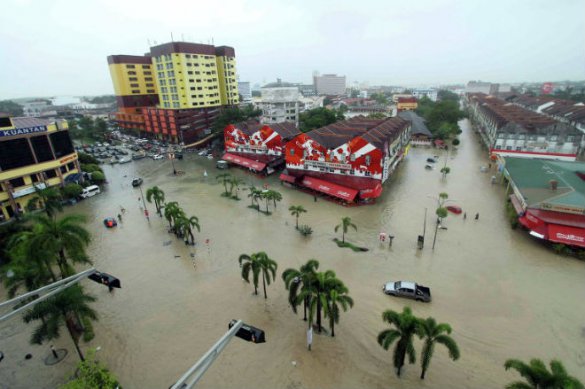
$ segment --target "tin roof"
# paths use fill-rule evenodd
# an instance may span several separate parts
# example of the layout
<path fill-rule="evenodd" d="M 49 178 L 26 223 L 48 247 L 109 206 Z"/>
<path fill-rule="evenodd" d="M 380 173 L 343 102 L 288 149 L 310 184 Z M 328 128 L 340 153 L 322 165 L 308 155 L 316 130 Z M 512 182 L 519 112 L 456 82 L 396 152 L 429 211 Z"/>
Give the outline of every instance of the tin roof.
<path fill-rule="evenodd" d="M 36 118 L 28 117 L 14 117 L 13 119 L 12 117 L 12 122 L 15 128 L 19 129 L 20 128 L 25 128 L 41 126 L 46 126 L 52 123 L 48 120 Z"/>

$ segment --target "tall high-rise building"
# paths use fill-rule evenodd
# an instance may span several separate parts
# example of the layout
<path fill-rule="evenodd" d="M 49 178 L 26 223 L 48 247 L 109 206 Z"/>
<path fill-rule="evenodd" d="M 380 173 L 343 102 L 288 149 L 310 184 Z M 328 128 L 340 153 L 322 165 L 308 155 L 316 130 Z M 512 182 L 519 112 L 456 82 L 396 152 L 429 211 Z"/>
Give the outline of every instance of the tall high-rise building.
<path fill-rule="evenodd" d="M 119 127 L 139 130 L 142 135 L 148 135 L 174 142 L 190 143 L 199 139 L 210 133 L 210 128 L 219 114 L 221 107 L 238 105 L 239 101 L 236 77 L 235 52 L 232 47 L 199 44 L 183 42 L 171 42 L 149 48 L 151 52 L 143 56 L 116 55 L 108 57 L 108 61 L 119 108 L 116 117 Z"/>
<path fill-rule="evenodd" d="M 346 76 L 338 76 L 335 74 L 324 74 L 321 76 L 313 74 L 313 81 L 317 95 L 344 95 L 346 92 Z"/>

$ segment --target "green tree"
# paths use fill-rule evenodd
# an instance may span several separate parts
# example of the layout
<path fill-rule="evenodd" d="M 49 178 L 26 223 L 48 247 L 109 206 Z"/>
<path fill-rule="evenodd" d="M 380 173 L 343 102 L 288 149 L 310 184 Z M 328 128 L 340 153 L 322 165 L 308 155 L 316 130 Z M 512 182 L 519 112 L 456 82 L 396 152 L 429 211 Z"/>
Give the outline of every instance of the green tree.
<path fill-rule="evenodd" d="M 277 201 L 278 202 L 282 201 L 283 198 L 281 193 L 275 190 L 271 190 L 271 195 L 270 197 L 273 202 L 275 210 L 276 208 Z"/>
<path fill-rule="evenodd" d="M 32 321 L 41 320 L 41 324 L 34 330 L 30 340 L 31 344 L 42 344 L 43 341 L 56 339 L 60 337 L 60 328 L 64 323 L 72 339 L 80 359 L 83 361 L 84 357 L 78 343 L 77 329 L 74 318 L 79 317 L 83 320 L 97 320 L 97 314 L 88 304 L 97 300 L 93 297 L 84 293 L 80 285 L 74 285 L 59 293 L 33 306 L 31 310 L 27 311 L 23 316 L 24 322 L 29 323 Z"/>
<path fill-rule="evenodd" d="M 230 196 L 233 192 L 234 188 L 236 189 L 235 199 L 239 199 L 238 195 L 240 184 L 241 186 L 244 182 L 241 178 L 233 176 L 234 177 L 231 177 L 229 182 L 230 186 L 230 191 L 229 189 Z"/>
<path fill-rule="evenodd" d="M 369 114 L 367 117 L 371 119 L 383 119 L 387 118 L 386 114 L 382 112 L 376 112 Z"/>
<path fill-rule="evenodd" d="M 299 127 L 302 132 L 307 132 L 314 129 L 322 127 L 334 123 L 339 120 L 335 110 L 330 110 L 326 108 L 321 107 L 310 110 L 304 112 L 299 115 Z"/>
<path fill-rule="evenodd" d="M 224 108 L 221 112 L 218 117 L 215 121 L 212 126 L 212 132 L 217 133 L 222 132 L 227 125 L 242 122 L 253 118 L 257 118 L 262 115 L 262 111 L 258 109 L 254 109 L 253 105 L 249 103 L 245 108 L 241 109 L 237 107 Z"/>
<path fill-rule="evenodd" d="M 297 298 L 297 304 L 299 304 L 306 299 L 308 304 L 309 318 L 309 328 L 314 321 L 315 317 L 317 322 L 318 332 L 322 332 L 322 326 L 321 319 L 323 309 L 327 309 L 327 297 L 328 291 L 335 288 L 340 282 L 336 277 L 335 271 L 327 270 L 328 271 L 315 273 L 312 283 L 303 288 Z"/>
<path fill-rule="evenodd" d="M 325 306 L 325 316 L 328 317 L 330 322 L 331 336 L 334 337 L 335 335 L 334 329 L 335 323 L 339 323 L 340 313 L 341 312 L 340 307 L 345 312 L 354 305 L 354 301 L 348 294 L 349 292 L 346 286 L 341 281 L 333 285 L 330 289 L 326 291 L 326 299 L 327 303 Z"/>
<path fill-rule="evenodd" d="M 449 324 L 443 323 L 437 324 L 435 318 L 430 317 L 425 320 L 419 320 L 419 335 L 423 338 L 424 344 L 421 353 L 421 374 L 420 378 L 424 379 L 434 352 L 435 344 L 442 344 L 449 350 L 449 357 L 453 360 L 459 359 L 460 353 L 457 343 L 448 335 L 452 332 L 452 330 Z"/>
<path fill-rule="evenodd" d="M 192 230 L 195 227 L 199 233 L 200 231 L 199 219 L 195 216 L 191 216 L 190 218 L 184 217 L 180 217 L 177 221 L 177 227 L 181 234 L 181 235 L 185 237 L 185 244 L 189 244 L 189 238 L 192 245 L 194 245 L 194 236 Z"/>
<path fill-rule="evenodd" d="M 224 186 L 225 191 L 224 194 L 226 196 L 230 195 L 229 194 L 227 185 L 229 184 L 232 178 L 232 176 L 228 173 L 224 173 L 217 176 L 216 175 L 216 180 L 221 181 Z"/>
<path fill-rule="evenodd" d="M 87 389 L 91 388 L 110 389 L 118 389 L 120 386 L 116 378 L 103 364 L 95 359 L 96 350 L 91 348 L 88 352 L 84 361 L 80 361 L 77 366 L 77 370 L 74 379 L 59 387 L 59 389 Z"/>
<path fill-rule="evenodd" d="M 253 207 L 257 199 L 258 189 L 254 186 L 249 186 L 248 190 L 249 192 L 247 198 L 248 196 L 251 200 L 251 207 Z"/>
<path fill-rule="evenodd" d="M 517 359 L 510 359 L 505 362 L 504 366 L 506 370 L 512 369 L 517 371 L 521 376 L 525 378 L 527 382 L 517 381 L 507 385 L 505 389 L 583 389 L 585 386 L 577 379 L 569 375 L 561 362 L 557 360 L 551 360 L 550 365 L 551 370 L 550 373 L 541 359 L 533 359 L 527 364 Z"/>
<path fill-rule="evenodd" d="M 298 229 L 298 223 L 299 217 L 302 213 L 306 213 L 307 211 L 303 206 L 299 205 L 297 206 L 290 206 L 289 209 L 290 213 L 291 211 L 291 215 L 296 217 L 296 229 Z"/>
<path fill-rule="evenodd" d="M 79 128 L 81 134 L 83 138 L 92 138 L 92 134 L 94 133 L 94 124 L 95 126 L 94 120 L 90 117 L 83 117 L 78 120 L 77 124 Z"/>
<path fill-rule="evenodd" d="M 102 119 L 101 118 L 97 118 L 94 123 L 94 127 L 93 138 L 97 140 L 103 140 L 107 139 L 108 126 L 106 122 Z"/>
<path fill-rule="evenodd" d="M 350 92 L 350 98 L 355 98 L 359 97 L 359 95 L 360 91 L 357 89 L 351 89 Z"/>
<path fill-rule="evenodd" d="M 459 103 L 459 95 L 453 92 L 448 90 L 443 89 L 438 91 L 437 96 L 437 97 L 439 101 L 443 101 L 447 100 Z"/>
<path fill-rule="evenodd" d="M 4 101 L 0 101 L 0 112 L 4 112 L 9 114 L 9 116 L 15 117 L 19 117 L 23 116 L 24 112 L 23 107 L 20 105 L 10 100 L 2 100 Z"/>
<path fill-rule="evenodd" d="M 62 196 L 58 189 L 51 187 L 47 187 L 42 189 L 36 185 L 34 186 L 35 194 L 27 203 L 26 209 L 33 210 L 43 208 L 49 218 L 55 218 L 57 212 L 61 212 L 63 208 L 61 204 Z"/>
<path fill-rule="evenodd" d="M 85 216 L 81 215 L 68 215 L 59 220 L 55 220 L 41 215 L 38 215 L 33 218 L 33 224 L 32 231 L 24 233 L 24 239 L 27 245 L 31 245 L 26 249 L 30 253 L 35 251 L 44 253 L 49 258 L 55 258 L 63 278 L 67 277 L 74 274 L 73 264 L 77 263 L 84 264 L 92 264 L 85 251 L 91 239 L 89 232 L 82 225 L 86 220 Z"/>
<path fill-rule="evenodd" d="M 451 168 L 447 166 L 445 166 L 441 168 L 440 172 L 441 172 L 443 176 L 441 177 L 444 179 L 446 178 L 447 174 L 449 174 L 451 170 Z"/>
<path fill-rule="evenodd" d="M 336 226 L 335 227 L 335 231 L 336 233 L 341 226 L 342 230 L 342 242 L 346 243 L 345 242 L 344 237 L 345 239 L 345 235 L 348 231 L 350 227 L 354 228 L 355 231 L 357 231 L 357 227 L 356 225 L 352 223 L 352 221 L 350 217 L 343 217 L 340 224 Z"/>
<path fill-rule="evenodd" d="M 298 298 L 303 289 L 310 289 L 312 284 L 314 281 L 316 273 L 319 267 L 319 262 L 314 259 L 310 259 L 307 263 L 301 266 L 299 270 L 292 268 L 287 269 L 281 274 L 286 288 L 289 292 L 288 301 L 294 313 L 297 314 L 297 306 L 300 304 Z M 307 319 L 308 297 L 303 299 L 304 311 L 304 316 L 303 320 L 306 321 Z"/>
<path fill-rule="evenodd" d="M 387 97 L 382 93 L 374 93 L 369 97 L 374 100 L 380 105 L 386 105 L 389 103 Z"/>
<path fill-rule="evenodd" d="M 249 283 L 249 278 L 250 272 L 252 272 L 255 291 L 256 296 L 257 292 L 259 277 L 262 273 L 262 278 L 265 300 L 267 297 L 266 288 L 266 284 L 270 285 L 271 281 L 275 279 L 277 267 L 277 263 L 273 260 L 264 252 L 258 252 L 260 253 L 255 253 L 249 256 L 245 254 L 240 255 L 239 259 L 239 263 L 242 269 L 242 278 Z"/>
<path fill-rule="evenodd" d="M 448 212 L 444 205 L 448 198 L 448 194 L 445 192 L 441 192 L 438 197 L 437 202 L 438 207 L 435 212 L 436 213 L 437 219 L 435 226 L 435 230 L 432 249 L 434 249 L 436 243 L 436 239 L 439 225 L 441 224 L 442 220 L 448 216 Z"/>
<path fill-rule="evenodd" d="M 173 232 L 177 233 L 176 224 L 176 220 L 178 220 L 184 213 L 176 201 L 165 203 L 164 212 L 164 218 L 169 222 L 169 227 Z"/>
<path fill-rule="evenodd" d="M 69 183 L 62 188 L 63 197 L 70 199 L 79 197 L 83 191 L 83 187 L 81 185 L 74 183 Z"/>
<path fill-rule="evenodd" d="M 153 200 L 158 214 L 162 217 L 162 215 L 161 211 L 162 207 L 161 207 L 165 200 L 165 195 L 164 191 L 157 186 L 147 189 L 146 194 L 146 196 L 147 200 L 150 204 Z"/>
<path fill-rule="evenodd" d="M 418 319 L 412 313 L 410 307 L 404 307 L 402 313 L 398 313 L 392 310 L 387 310 L 382 313 L 382 320 L 394 327 L 380 332 L 377 338 L 378 343 L 386 350 L 397 340 L 393 355 L 393 362 L 397 374 L 400 378 L 401 370 L 405 363 L 406 356 L 408 356 L 410 364 L 416 363 L 416 355 L 413 342 L 413 338 L 417 334 L 418 324 Z"/>
<path fill-rule="evenodd" d="M 101 184 L 105 182 L 105 174 L 100 171 L 95 171 L 91 173 L 91 181 L 95 184 Z"/>
<path fill-rule="evenodd" d="M 92 155 L 81 152 L 79 152 L 78 155 L 78 159 L 81 165 L 82 164 L 86 164 L 86 165 L 90 164 L 98 166 L 99 162 L 95 157 L 92 156 Z"/>

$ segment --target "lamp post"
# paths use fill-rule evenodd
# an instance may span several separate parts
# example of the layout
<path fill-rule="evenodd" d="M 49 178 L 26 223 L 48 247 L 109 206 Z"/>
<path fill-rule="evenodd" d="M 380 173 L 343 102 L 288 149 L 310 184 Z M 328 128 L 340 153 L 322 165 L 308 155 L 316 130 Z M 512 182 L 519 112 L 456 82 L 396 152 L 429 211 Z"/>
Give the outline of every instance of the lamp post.
<path fill-rule="evenodd" d="M 177 175 L 177 172 L 175 167 L 174 162 L 175 155 L 173 146 L 171 145 L 170 147 L 169 145 L 168 156 L 171 161 L 173 171 L 173 175 Z"/>
<path fill-rule="evenodd" d="M 437 234 L 439 225 L 441 220 L 447 216 L 447 211 L 444 207 L 444 204 L 450 201 L 456 201 L 454 200 L 448 200 L 448 194 L 444 192 L 440 193 L 438 198 L 428 195 L 426 196 L 437 201 L 438 206 L 435 212 L 437 218 L 434 235 L 432 249 L 434 250 L 435 247 Z"/>

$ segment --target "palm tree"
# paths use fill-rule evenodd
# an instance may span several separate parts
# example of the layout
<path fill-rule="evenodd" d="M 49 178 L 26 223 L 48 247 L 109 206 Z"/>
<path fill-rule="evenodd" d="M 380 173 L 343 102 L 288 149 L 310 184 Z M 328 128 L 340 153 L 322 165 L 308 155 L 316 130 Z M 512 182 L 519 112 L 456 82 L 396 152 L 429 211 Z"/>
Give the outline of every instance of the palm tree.
<path fill-rule="evenodd" d="M 569 375 L 561 362 L 553 359 L 550 363 L 551 372 L 548 371 L 544 363 L 539 359 L 533 359 L 527 364 L 517 359 L 510 359 L 506 361 L 504 366 L 506 370 L 513 369 L 516 371 L 529 382 L 516 381 L 507 385 L 505 389 L 583 389 L 585 386 L 577 379 Z"/>
<path fill-rule="evenodd" d="M 153 199 L 158 214 L 162 217 L 161 206 L 164 202 L 165 198 L 165 193 L 157 186 L 155 186 L 146 190 L 146 198 L 149 203 L 151 203 Z"/>
<path fill-rule="evenodd" d="M 396 328 L 387 329 L 380 332 L 377 338 L 378 343 L 386 350 L 397 340 L 393 355 L 393 363 L 398 376 L 400 376 L 402 367 L 404 366 L 406 356 L 408 355 L 411 364 L 416 362 L 416 356 L 413 343 L 413 337 L 417 334 L 418 324 L 418 319 L 412 313 L 410 307 L 404 307 L 403 312 L 399 313 L 391 310 L 387 310 L 383 312 L 382 317 L 384 321 Z"/>
<path fill-rule="evenodd" d="M 79 348 L 77 330 L 74 319 L 77 316 L 87 320 L 97 320 L 97 313 L 87 304 L 97 300 L 92 296 L 85 294 L 80 285 L 74 285 L 61 292 L 37 304 L 30 310 L 25 313 L 23 317 L 24 321 L 28 323 L 34 320 L 41 320 L 42 323 L 35 329 L 31 337 L 31 344 L 40 344 L 44 341 L 59 338 L 61 325 L 65 324 L 72 339 L 80 359 L 84 360 L 83 354 Z"/>
<path fill-rule="evenodd" d="M 265 199 L 266 203 L 266 213 L 270 212 L 269 211 L 269 201 L 272 199 L 273 195 L 273 191 L 271 190 L 263 190 L 261 193 L 261 197 Z"/>
<path fill-rule="evenodd" d="M 300 292 L 304 289 L 309 288 L 314 281 L 316 271 L 319 267 L 319 262 L 314 259 L 310 259 L 307 263 L 301 266 L 299 270 L 292 268 L 286 269 L 282 274 L 282 278 L 285 284 L 285 288 L 289 291 L 289 295 L 288 300 L 294 313 L 297 314 L 297 307 L 299 304 L 297 299 Z M 307 322 L 307 314 L 308 298 L 303 298 L 304 312 L 304 316 L 303 320 Z"/>
<path fill-rule="evenodd" d="M 231 177 L 229 183 L 230 183 L 230 187 L 229 191 L 230 195 L 232 194 L 234 187 L 236 190 L 236 192 L 235 199 L 238 200 L 238 192 L 239 186 L 243 184 L 244 182 L 241 178 L 237 177 Z"/>
<path fill-rule="evenodd" d="M 344 239 L 345 235 L 348 231 L 349 227 L 353 227 L 357 232 L 357 228 L 355 224 L 353 224 L 350 217 L 343 217 L 340 224 L 335 227 L 335 231 L 336 233 L 341 226 L 342 228 L 342 240 L 343 244 L 345 241 Z"/>
<path fill-rule="evenodd" d="M 230 181 L 232 176 L 228 173 L 217 175 L 216 178 L 219 182 L 220 180 L 224 186 L 225 191 L 224 193 L 226 197 L 229 193 L 228 190 L 227 185 Z"/>
<path fill-rule="evenodd" d="M 258 189 L 254 191 L 253 198 L 257 205 L 257 211 L 260 212 L 260 206 L 259 202 L 264 196 L 264 191 L 260 189 Z"/>
<path fill-rule="evenodd" d="M 169 225 L 169 229 L 173 230 L 174 233 L 175 229 L 174 224 L 177 219 L 177 217 L 181 214 L 182 210 L 176 201 L 166 203 L 164 209 L 164 216 L 167 221 L 168 221 Z"/>
<path fill-rule="evenodd" d="M 425 320 L 419 320 L 419 334 L 424 340 L 424 345 L 421 354 L 421 367 L 422 369 L 420 378 L 424 379 L 434 351 L 434 347 L 436 343 L 444 345 L 449 350 L 449 357 L 453 360 L 457 360 L 460 356 L 459 348 L 455 341 L 448 335 L 452 330 L 449 324 L 443 323 L 437 324 L 435 318 L 430 317 Z"/>
<path fill-rule="evenodd" d="M 340 305 L 344 312 L 353 307 L 354 301 L 348 294 L 348 288 L 340 281 L 325 293 L 327 302 L 325 312 L 325 316 L 330 318 L 331 337 L 335 337 L 334 328 L 335 323 L 339 323 L 340 311 Z"/>
<path fill-rule="evenodd" d="M 282 201 L 283 198 L 281 193 L 277 191 L 273 190 L 271 190 L 271 199 L 273 200 L 275 209 L 276 209 L 276 203 Z"/>
<path fill-rule="evenodd" d="M 320 332 L 322 331 L 321 318 L 321 313 L 323 309 L 327 309 L 327 291 L 336 287 L 336 285 L 341 282 L 336 277 L 335 271 L 327 270 L 328 271 L 315 273 L 313 281 L 301 290 L 301 292 L 297 297 L 297 304 L 298 304 L 308 298 L 309 318 L 309 325 L 310 327 L 316 314 L 318 330 Z"/>
<path fill-rule="evenodd" d="M 89 232 L 81 225 L 87 219 L 82 215 L 72 215 L 66 216 L 57 221 L 41 215 L 39 215 L 33 218 L 34 222 L 33 228 L 27 240 L 30 245 L 28 249 L 31 252 L 40 252 L 50 257 L 53 254 L 57 256 L 56 260 L 63 278 L 67 277 L 74 274 L 72 263 L 77 263 L 90 264 L 91 262 L 87 256 L 85 250 L 91 239 Z"/>
<path fill-rule="evenodd" d="M 57 211 L 62 212 L 63 208 L 61 204 L 62 197 L 60 192 L 56 188 L 48 187 L 41 189 L 38 186 L 34 185 L 35 192 L 35 196 L 28 201 L 26 207 L 28 211 L 32 210 L 39 209 L 43 206 L 48 218 L 55 218 Z"/>
<path fill-rule="evenodd" d="M 290 206 L 289 209 L 290 213 L 291 211 L 291 215 L 296 217 L 296 229 L 298 229 L 298 221 L 299 217 L 302 213 L 306 213 L 307 211 L 303 206 L 299 205 L 297 206 Z"/>
<path fill-rule="evenodd" d="M 257 290 L 260 272 L 262 276 L 265 300 L 267 297 L 266 288 L 266 284 L 270 285 L 271 281 L 275 279 L 277 264 L 275 261 L 268 257 L 265 252 L 258 252 L 260 253 L 255 253 L 250 256 L 244 254 L 240 255 L 239 260 L 240 265 L 242 268 L 242 278 L 249 283 L 249 277 L 250 271 L 252 271 L 255 290 L 255 294 L 258 295 Z"/>
<path fill-rule="evenodd" d="M 251 205 L 253 208 L 256 198 L 256 194 L 258 190 L 257 190 L 255 186 L 249 186 L 248 190 L 249 190 L 248 196 L 251 200 Z"/>
<path fill-rule="evenodd" d="M 181 233 L 185 238 L 185 244 L 189 243 L 188 237 L 192 238 L 191 239 L 191 244 L 194 245 L 194 236 L 192 232 L 192 227 L 196 228 L 199 233 L 200 231 L 199 219 L 195 216 L 191 216 L 190 218 L 182 217 L 178 220 L 177 219 L 178 228 L 181 232 Z"/>

